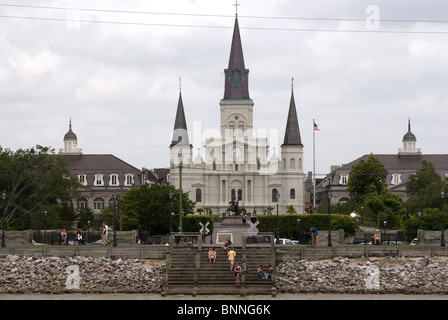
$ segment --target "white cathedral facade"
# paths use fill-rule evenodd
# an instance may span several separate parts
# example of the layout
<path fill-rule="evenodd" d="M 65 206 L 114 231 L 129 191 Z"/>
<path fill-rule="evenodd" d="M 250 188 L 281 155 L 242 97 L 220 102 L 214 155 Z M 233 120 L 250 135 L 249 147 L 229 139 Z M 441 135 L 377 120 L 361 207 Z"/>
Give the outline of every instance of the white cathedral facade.
<path fill-rule="evenodd" d="M 220 137 L 211 137 L 205 139 L 204 155 L 193 156 L 193 147 L 190 143 L 182 97 L 180 92 L 175 120 L 172 142 L 170 146 L 170 183 L 188 193 L 191 200 L 196 202 L 196 208 L 202 208 L 207 215 L 212 211 L 213 215 L 232 214 L 236 213 L 227 211 L 232 200 L 237 203 L 239 208 L 244 208 L 248 214 L 265 214 L 269 207 L 274 208 L 271 213 L 275 215 L 278 204 L 279 214 L 287 213 L 287 207 L 292 206 L 297 213 L 303 213 L 305 207 L 304 196 L 303 149 L 293 91 L 292 90 L 288 114 L 285 111 L 286 126 L 283 143 L 280 147 L 280 154 L 269 157 L 269 142 L 267 137 L 260 138 L 254 135 L 253 121 L 254 103 L 250 97 L 248 88 L 249 72 L 245 67 L 238 21 L 236 16 L 228 67 L 225 71 L 225 82 L 224 97 L 220 101 Z"/>

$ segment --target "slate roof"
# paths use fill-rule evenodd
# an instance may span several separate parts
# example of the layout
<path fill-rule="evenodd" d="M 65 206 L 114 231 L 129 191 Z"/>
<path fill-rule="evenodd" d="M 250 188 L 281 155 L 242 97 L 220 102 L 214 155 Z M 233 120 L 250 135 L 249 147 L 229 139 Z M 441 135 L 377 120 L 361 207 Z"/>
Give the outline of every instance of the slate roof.
<path fill-rule="evenodd" d="M 420 169 L 422 160 L 425 160 L 431 163 L 443 179 L 448 172 L 448 154 L 429 154 L 425 155 L 421 154 L 404 155 L 396 154 L 371 154 L 380 161 L 388 172 L 387 182 L 390 186 L 392 174 L 397 173 L 401 174 L 401 181 L 406 182 L 409 178 L 410 174 L 414 173 Z M 370 155 L 365 155 L 335 170 L 332 179 L 332 185 L 338 185 L 341 174 L 349 174 L 352 167 L 362 160 L 367 161 Z"/>
<path fill-rule="evenodd" d="M 245 68 L 243 52 L 240 33 L 239 28 L 238 20 L 236 16 L 234 27 L 234 31 L 232 39 L 228 68 L 224 70 L 225 74 L 225 82 L 224 99 L 250 99 L 249 95 L 248 84 L 248 78 L 249 70 Z M 239 78 L 235 83 L 234 71 L 239 70 Z"/>
<path fill-rule="evenodd" d="M 111 154 L 78 154 L 74 155 L 70 154 L 63 154 L 59 156 L 63 156 L 68 162 L 69 171 L 73 174 L 86 174 L 88 185 L 93 185 L 94 175 L 97 174 L 103 174 L 105 186 L 108 186 L 110 174 L 119 174 L 120 185 L 125 174 L 134 174 L 134 186 L 140 186 L 141 184 L 140 170 Z"/>
<path fill-rule="evenodd" d="M 297 112 L 295 104 L 294 95 L 292 90 L 291 95 L 290 104 L 289 109 L 286 126 L 284 140 L 283 145 L 288 145 L 303 146 L 300 133 Z"/>

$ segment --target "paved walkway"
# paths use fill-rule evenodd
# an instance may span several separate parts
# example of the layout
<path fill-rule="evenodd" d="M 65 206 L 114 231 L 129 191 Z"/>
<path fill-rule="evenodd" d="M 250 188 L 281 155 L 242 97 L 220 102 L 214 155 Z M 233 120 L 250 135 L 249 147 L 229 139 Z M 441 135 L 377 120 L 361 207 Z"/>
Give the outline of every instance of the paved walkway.
<path fill-rule="evenodd" d="M 197 295 L 195 298 L 190 295 L 167 295 L 165 298 L 158 294 L 75 294 L 0 294 L 0 300 L 90 300 L 233 300 L 237 301 L 250 300 L 304 300 L 390 300 L 448 300 L 448 295 L 415 295 L 393 294 L 304 294 L 278 294 L 275 298 L 268 295 L 251 295 L 243 297 L 236 295 Z"/>

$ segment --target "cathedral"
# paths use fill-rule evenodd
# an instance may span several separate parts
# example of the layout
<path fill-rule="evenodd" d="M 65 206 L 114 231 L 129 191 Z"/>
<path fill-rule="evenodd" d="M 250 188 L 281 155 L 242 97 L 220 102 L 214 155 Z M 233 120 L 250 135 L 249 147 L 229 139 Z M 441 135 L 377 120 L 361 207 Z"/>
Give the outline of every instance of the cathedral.
<path fill-rule="evenodd" d="M 189 108 L 184 108 L 181 91 L 179 95 L 170 150 L 170 169 L 169 182 L 177 188 L 189 194 L 190 199 L 196 203 L 196 209 L 200 208 L 207 214 L 219 215 L 260 214 L 266 214 L 270 207 L 272 214 L 277 214 L 277 205 L 279 214 L 285 214 L 293 208 L 296 213 L 304 213 L 304 200 L 303 145 L 301 139 L 297 112 L 292 87 L 289 106 L 274 106 L 272 108 L 285 110 L 286 127 L 279 154 L 269 155 L 269 138 L 256 136 L 253 126 L 254 101 L 249 96 L 249 71 L 245 65 L 237 15 L 235 21 L 228 65 L 224 72 L 225 85 L 223 97 L 220 101 L 220 137 L 209 137 L 205 139 L 204 152 L 194 157 L 187 127 L 186 114 Z"/>

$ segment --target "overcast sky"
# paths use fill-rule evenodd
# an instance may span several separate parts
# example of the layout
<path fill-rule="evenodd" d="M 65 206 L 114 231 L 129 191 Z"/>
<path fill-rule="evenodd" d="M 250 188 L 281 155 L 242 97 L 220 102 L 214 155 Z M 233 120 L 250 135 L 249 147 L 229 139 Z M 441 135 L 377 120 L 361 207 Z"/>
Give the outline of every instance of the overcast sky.
<path fill-rule="evenodd" d="M 169 149 L 178 99 L 180 76 L 183 101 L 190 135 L 200 126 L 202 132 L 191 137 L 195 154 L 208 133 L 219 130 L 220 112 L 219 102 L 224 94 L 224 70 L 228 64 L 235 14 L 235 0 L 176 0 L 168 1 L 134 0 L 60 1 L 0 0 L 0 146 L 13 150 L 41 145 L 61 148 L 70 120 L 84 154 L 113 154 L 138 168 L 169 167 Z M 316 175 L 326 175 L 333 164 L 344 164 L 368 153 L 395 154 L 401 148 L 409 117 L 419 147 L 426 154 L 448 153 L 447 119 L 448 113 L 448 2 L 444 0 L 386 0 L 382 1 L 344 0 L 239 0 L 238 17 L 246 66 L 249 70 L 249 93 L 254 102 L 254 129 L 269 132 L 271 153 L 282 144 L 291 92 L 291 78 L 294 78 L 294 92 L 304 150 L 304 172 L 313 170 L 313 118 L 321 129 L 316 134 Z"/>

